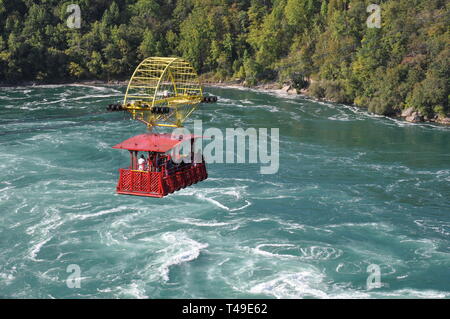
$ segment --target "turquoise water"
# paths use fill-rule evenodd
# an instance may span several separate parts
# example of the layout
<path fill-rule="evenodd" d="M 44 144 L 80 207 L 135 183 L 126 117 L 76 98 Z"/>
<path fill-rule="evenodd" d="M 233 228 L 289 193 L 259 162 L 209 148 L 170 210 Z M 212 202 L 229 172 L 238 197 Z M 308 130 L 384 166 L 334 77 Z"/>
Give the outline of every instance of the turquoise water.
<path fill-rule="evenodd" d="M 104 113 L 104 107 L 121 99 L 124 87 L 68 86 L 0 88 L 0 296 L 15 298 L 207 298 L 243 297 L 282 298 L 450 297 L 450 128 L 425 124 L 413 125 L 387 118 L 372 116 L 354 108 L 264 92 L 232 89 L 207 89 L 220 98 L 220 104 L 206 104 L 192 119 L 203 120 L 203 128 L 214 127 L 280 127 L 280 169 L 277 175 L 260 175 L 260 164 L 208 164 L 209 179 L 162 199 L 156 199 L 114 195 L 119 167 L 128 166 L 128 152 L 111 149 L 116 143 L 145 131 L 142 124 L 130 120 L 125 113 Z M 366 284 L 369 264 L 379 265 L 381 274 L 381 288 L 368 290 Z M 67 266 L 77 264 L 81 271 L 80 289 L 66 286 Z"/>

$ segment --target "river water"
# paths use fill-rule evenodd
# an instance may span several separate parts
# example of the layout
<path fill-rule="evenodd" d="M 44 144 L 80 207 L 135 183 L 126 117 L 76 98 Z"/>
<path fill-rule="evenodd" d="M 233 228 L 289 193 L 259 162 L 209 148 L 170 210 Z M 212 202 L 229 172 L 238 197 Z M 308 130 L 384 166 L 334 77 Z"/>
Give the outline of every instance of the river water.
<path fill-rule="evenodd" d="M 126 151 L 114 150 L 112 146 L 132 136 L 145 132 L 144 126 L 122 113 L 105 113 L 105 105 L 121 101 L 124 87 L 69 85 L 4 88 L 0 92 L 0 297 L 16 298 L 335 298 L 450 297 L 450 131 L 448 127 L 427 124 L 417 125 L 369 114 L 351 107 L 264 92 L 226 88 L 207 88 L 208 92 L 219 96 L 219 104 L 205 104 L 191 118 L 203 121 L 204 128 L 279 128 L 280 168 L 276 175 L 261 175 L 259 164 L 208 164 L 209 179 L 162 199 L 115 195 L 118 168 L 128 166 L 129 156 Z"/>

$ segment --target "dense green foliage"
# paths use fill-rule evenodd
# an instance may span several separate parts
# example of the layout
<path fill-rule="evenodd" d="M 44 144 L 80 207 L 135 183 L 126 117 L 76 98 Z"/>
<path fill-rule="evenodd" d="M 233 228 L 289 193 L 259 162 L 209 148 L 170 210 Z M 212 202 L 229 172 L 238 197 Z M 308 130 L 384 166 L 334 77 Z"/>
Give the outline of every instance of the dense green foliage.
<path fill-rule="evenodd" d="M 450 2 L 446 0 L 184 0 L 73 0 L 69 1 L 45 0 L 0 0 L 0 82 L 9 83 L 25 81 L 51 82 L 65 80 L 96 79 L 126 79 L 141 59 L 150 56 L 182 56 L 192 62 L 198 71 L 220 80 L 238 79 L 250 85 L 266 81 L 277 81 L 303 88 L 311 83 L 310 92 L 316 96 L 367 107 L 373 112 L 387 114 L 412 106 L 426 115 L 449 113 L 450 41 L 449 16 Z M 67 28 L 67 6 L 73 3 L 80 4 L 82 20 L 80 29 Z M 367 28 L 366 21 L 370 14 L 366 10 L 370 3 L 377 3 L 381 6 L 382 28 Z"/>

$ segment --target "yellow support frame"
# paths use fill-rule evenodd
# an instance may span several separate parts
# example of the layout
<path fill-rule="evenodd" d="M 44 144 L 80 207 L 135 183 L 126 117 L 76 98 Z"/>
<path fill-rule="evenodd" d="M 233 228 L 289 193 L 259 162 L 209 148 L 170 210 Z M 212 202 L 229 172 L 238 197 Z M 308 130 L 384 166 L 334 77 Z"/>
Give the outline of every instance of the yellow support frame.
<path fill-rule="evenodd" d="M 150 128 L 154 126 L 167 127 L 181 127 L 183 123 L 195 110 L 203 98 L 203 90 L 197 74 L 191 65 L 186 61 L 180 58 L 150 57 L 141 62 L 134 72 L 128 84 L 123 103 L 123 108 L 130 112 L 134 118 L 143 122 Z M 152 108 L 159 106 L 169 107 L 169 114 L 158 114 L 152 113 Z"/>

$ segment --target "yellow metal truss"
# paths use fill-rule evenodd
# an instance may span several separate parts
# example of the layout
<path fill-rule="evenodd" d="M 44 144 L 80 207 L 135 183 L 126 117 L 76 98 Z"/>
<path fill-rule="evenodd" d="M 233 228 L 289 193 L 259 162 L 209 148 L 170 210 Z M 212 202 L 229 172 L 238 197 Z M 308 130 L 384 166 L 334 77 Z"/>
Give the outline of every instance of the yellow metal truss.
<path fill-rule="evenodd" d="M 195 110 L 203 98 L 203 90 L 197 74 L 191 65 L 186 61 L 180 58 L 154 57 L 150 57 L 141 62 L 134 72 L 129 82 L 123 104 L 123 108 L 130 112 L 134 118 L 143 122 L 150 128 L 155 126 L 168 127 L 181 127 L 183 123 Z M 154 112 L 161 108 L 165 108 L 166 112 Z"/>

